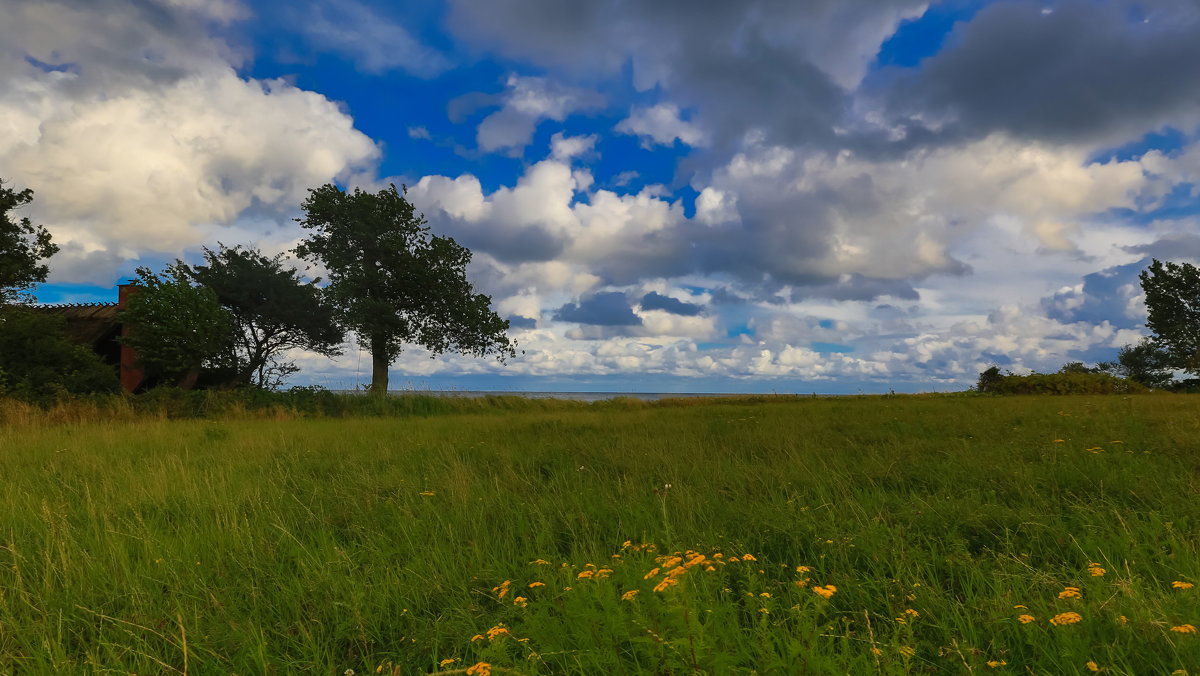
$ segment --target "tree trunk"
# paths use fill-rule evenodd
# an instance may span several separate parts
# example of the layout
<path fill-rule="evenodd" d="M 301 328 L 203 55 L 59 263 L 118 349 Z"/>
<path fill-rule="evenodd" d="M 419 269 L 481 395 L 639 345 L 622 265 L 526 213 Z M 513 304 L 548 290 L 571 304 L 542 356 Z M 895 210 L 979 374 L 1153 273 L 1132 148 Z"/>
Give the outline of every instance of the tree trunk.
<path fill-rule="evenodd" d="M 386 396 L 388 391 L 389 370 L 390 362 L 387 356 L 386 341 L 381 338 L 377 337 L 371 340 L 372 375 L 370 390 L 373 395 L 380 396 Z"/>

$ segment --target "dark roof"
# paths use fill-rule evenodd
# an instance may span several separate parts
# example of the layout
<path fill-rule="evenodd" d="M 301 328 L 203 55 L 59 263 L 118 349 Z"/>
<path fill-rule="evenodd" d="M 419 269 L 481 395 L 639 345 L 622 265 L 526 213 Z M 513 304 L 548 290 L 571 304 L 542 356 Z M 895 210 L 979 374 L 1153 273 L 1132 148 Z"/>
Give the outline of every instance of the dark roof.
<path fill-rule="evenodd" d="M 84 304 L 60 304 L 31 306 L 33 310 L 43 313 L 60 315 L 66 318 L 68 335 L 74 342 L 95 344 L 115 334 L 121 328 L 117 316 L 119 306 L 115 303 L 86 303 Z"/>

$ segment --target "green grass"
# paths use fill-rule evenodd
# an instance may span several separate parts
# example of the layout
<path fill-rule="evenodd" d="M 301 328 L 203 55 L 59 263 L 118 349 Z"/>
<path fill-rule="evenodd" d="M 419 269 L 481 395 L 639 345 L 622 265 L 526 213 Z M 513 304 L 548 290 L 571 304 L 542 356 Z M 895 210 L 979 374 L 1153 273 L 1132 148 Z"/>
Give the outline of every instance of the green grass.
<path fill-rule="evenodd" d="M 1200 636 L 1171 629 L 1200 623 L 1200 587 L 1176 589 L 1173 581 L 1200 583 L 1200 399 L 1143 394 L 1135 397 L 889 397 L 578 405 L 501 399 L 459 404 L 408 404 L 400 416 L 302 417 L 283 409 L 229 413 L 222 419 L 171 420 L 106 408 L 52 412 L 53 425 L 29 409 L 10 404 L 0 439 L 0 673 L 67 673 L 406 674 L 461 670 L 486 661 L 494 674 L 777 673 L 1088 673 L 1088 661 L 1109 674 L 1200 673 Z M 656 593 L 676 551 L 692 562 L 673 586 Z M 1055 625 L 1050 618 L 1078 612 L 1079 623 Z M 837 587 L 828 600 L 812 591 L 817 584 Z M 1067 586 L 1079 588 L 1081 598 L 1058 598 Z"/>

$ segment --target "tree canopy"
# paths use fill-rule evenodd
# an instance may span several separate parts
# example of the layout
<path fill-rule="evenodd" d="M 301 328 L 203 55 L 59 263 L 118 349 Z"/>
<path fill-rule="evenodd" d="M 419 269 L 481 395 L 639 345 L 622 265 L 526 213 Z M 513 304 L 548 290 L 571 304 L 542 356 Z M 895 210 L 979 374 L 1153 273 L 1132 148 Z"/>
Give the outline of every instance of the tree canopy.
<path fill-rule="evenodd" d="M 338 308 L 343 324 L 367 342 L 372 356 L 372 391 L 383 395 L 388 389 L 388 368 L 407 344 L 419 344 L 436 355 L 451 350 L 476 356 L 494 355 L 501 361 L 516 354 L 514 345 L 505 333 L 509 323 L 490 310 L 491 297 L 475 292 L 465 273 L 472 253 L 451 238 L 431 234 L 424 218 L 394 185 L 375 194 L 356 189 L 349 193 L 329 183 L 311 192 L 302 206 L 306 217 L 296 220 L 310 233 L 294 251 L 301 257 L 326 268 L 330 282 L 325 290 Z"/>
<path fill-rule="evenodd" d="M 1139 278 L 1145 295 L 1148 318 L 1146 324 L 1153 333 L 1152 343 L 1165 354 L 1165 362 L 1162 366 L 1200 375 L 1200 269 L 1188 263 L 1161 262 L 1154 259 L 1149 267 L 1140 273 Z"/>
<path fill-rule="evenodd" d="M 58 252 L 58 247 L 51 241 L 51 237 L 44 227 L 33 225 L 28 217 L 17 219 L 8 212 L 30 204 L 33 199 L 33 191 L 29 189 L 18 191 L 4 186 L 0 180 L 0 304 L 31 300 L 30 288 L 34 285 L 45 281 L 48 273 L 48 266 L 40 262 Z"/>
<path fill-rule="evenodd" d="M 227 348 L 232 334 L 232 320 L 228 312 L 222 308 L 214 290 L 191 284 L 188 268 L 181 263 L 169 265 L 160 276 L 143 266 L 137 269 L 136 292 L 130 295 L 126 308 L 122 313 L 122 322 L 131 325 L 131 331 L 121 342 L 137 350 L 137 361 L 147 378 L 171 382 L 185 388 L 190 388 L 199 376 L 200 368 Z"/>
<path fill-rule="evenodd" d="M 304 282 L 297 271 L 285 265 L 282 254 L 269 258 L 253 248 L 219 246 L 218 251 L 204 249 L 204 264 L 186 267 L 189 277 L 201 286 L 212 291 L 231 319 L 232 331 L 225 349 L 215 358 L 217 367 L 227 372 L 229 384 L 273 388 L 279 386 L 284 378 L 299 369 L 293 364 L 282 357 L 291 349 L 304 349 L 327 356 L 337 356 L 345 333 L 338 325 L 334 309 L 326 300 L 315 280 Z"/>

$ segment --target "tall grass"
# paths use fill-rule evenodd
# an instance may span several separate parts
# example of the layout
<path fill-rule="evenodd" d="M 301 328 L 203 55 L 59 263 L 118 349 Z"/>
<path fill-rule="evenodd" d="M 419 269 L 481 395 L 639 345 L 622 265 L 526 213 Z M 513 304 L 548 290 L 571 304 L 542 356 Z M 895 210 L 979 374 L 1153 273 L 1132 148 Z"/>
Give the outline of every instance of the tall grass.
<path fill-rule="evenodd" d="M 20 420 L 10 404 L 0 436 L 0 673 L 417 673 L 463 670 L 483 662 L 495 673 L 917 673 L 1012 672 L 1141 674 L 1200 669 L 1200 594 L 1198 524 L 1200 513 L 1200 409 L 1186 396 L 1145 395 L 1136 397 L 998 398 L 901 397 L 599 404 L 468 399 L 408 404 L 387 416 L 314 417 L 294 408 L 186 420 L 116 408 L 110 417 L 59 412 L 56 425 Z"/>

